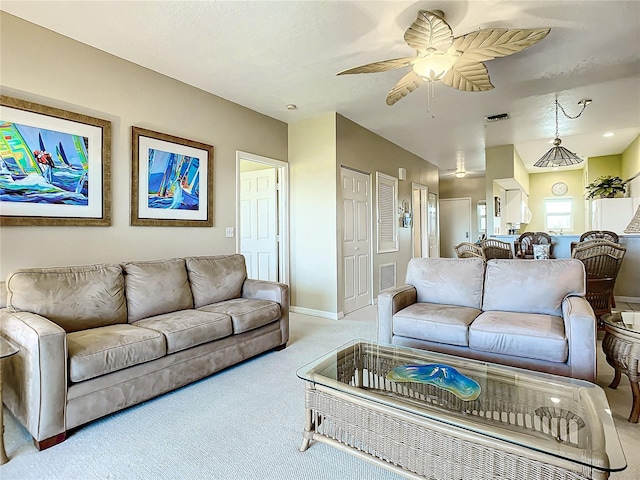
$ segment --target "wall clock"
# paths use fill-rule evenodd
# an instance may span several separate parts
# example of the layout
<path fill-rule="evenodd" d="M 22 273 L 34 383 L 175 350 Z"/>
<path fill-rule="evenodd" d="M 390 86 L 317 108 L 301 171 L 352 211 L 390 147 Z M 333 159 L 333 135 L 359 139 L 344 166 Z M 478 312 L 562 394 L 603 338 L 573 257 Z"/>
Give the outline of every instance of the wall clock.
<path fill-rule="evenodd" d="M 553 194 L 556 195 L 563 195 L 567 193 L 568 189 L 568 187 L 566 183 L 562 182 L 558 182 L 554 184 L 553 185 L 551 189 Z"/>

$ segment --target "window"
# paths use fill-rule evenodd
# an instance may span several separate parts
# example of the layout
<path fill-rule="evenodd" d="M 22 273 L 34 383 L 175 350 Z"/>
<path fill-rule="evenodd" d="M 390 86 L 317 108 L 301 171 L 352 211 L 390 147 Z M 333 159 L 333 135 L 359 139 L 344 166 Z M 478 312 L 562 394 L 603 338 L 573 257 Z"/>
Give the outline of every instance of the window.
<path fill-rule="evenodd" d="M 377 250 L 378 253 L 392 252 L 398 251 L 398 247 L 397 230 L 398 226 L 397 213 L 397 190 L 398 180 L 395 178 L 376 171 L 377 193 L 377 221 L 378 219 Z"/>
<path fill-rule="evenodd" d="M 573 229 L 573 214 L 572 210 L 573 200 L 572 198 L 548 198 L 544 200 L 545 216 L 545 231 L 563 232 L 572 231 Z"/>

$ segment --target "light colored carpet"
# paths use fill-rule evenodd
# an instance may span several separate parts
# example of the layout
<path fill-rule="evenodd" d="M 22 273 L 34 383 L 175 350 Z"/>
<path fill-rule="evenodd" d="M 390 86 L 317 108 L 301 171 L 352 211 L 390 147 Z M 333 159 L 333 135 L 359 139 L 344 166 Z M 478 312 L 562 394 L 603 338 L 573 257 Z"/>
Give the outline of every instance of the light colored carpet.
<path fill-rule="evenodd" d="M 304 453 L 299 452 L 304 424 L 304 382 L 296 377 L 296 369 L 354 338 L 375 339 L 375 307 L 366 307 L 339 321 L 328 320 L 297 314 L 291 314 L 291 341 L 285 350 L 266 354 L 188 386 L 82 427 L 61 444 L 41 452 L 36 451 L 27 433 L 5 409 L 5 440 L 10 462 L 0 468 L 1 480 L 20 479 L 250 479 L 397 480 L 401 477 L 357 458 L 316 442 Z M 626 422 L 631 406 L 630 386 L 625 376 L 617 391 L 606 388 L 613 370 L 599 357 L 599 383 L 606 391 L 629 465 L 626 471 L 611 475 L 612 480 L 640 479 L 640 457 L 637 453 L 640 442 L 640 426 Z"/>

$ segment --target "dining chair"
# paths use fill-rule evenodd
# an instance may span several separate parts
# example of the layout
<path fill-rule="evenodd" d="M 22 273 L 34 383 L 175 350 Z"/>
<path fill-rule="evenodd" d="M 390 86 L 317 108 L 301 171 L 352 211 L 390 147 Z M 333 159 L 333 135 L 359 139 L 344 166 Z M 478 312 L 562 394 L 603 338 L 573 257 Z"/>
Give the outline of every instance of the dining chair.
<path fill-rule="evenodd" d="M 546 232 L 524 232 L 514 242 L 514 248 L 516 257 L 526 259 L 531 259 L 535 258 L 534 251 L 534 245 L 549 245 L 549 258 L 553 258 L 553 243 L 551 238 Z"/>
<path fill-rule="evenodd" d="M 603 230 L 590 230 L 592 231 L 587 231 L 582 234 L 578 242 L 571 242 L 571 251 L 580 243 L 585 241 L 601 239 L 608 240 L 615 243 L 619 243 L 619 237 L 615 232 Z"/>
<path fill-rule="evenodd" d="M 485 260 L 496 259 L 509 259 L 514 258 L 510 243 L 495 239 L 486 239 L 481 242 L 481 247 L 483 256 Z"/>
<path fill-rule="evenodd" d="M 605 314 L 610 313 L 613 305 L 613 292 L 617 275 L 626 252 L 626 247 L 612 241 L 597 239 L 578 243 L 572 253 L 572 258 L 577 258 L 583 262 L 587 276 L 586 298 L 598 318 Z"/>
<path fill-rule="evenodd" d="M 458 258 L 483 258 L 482 248 L 475 244 L 468 242 L 463 242 L 453 247 L 456 253 Z"/>

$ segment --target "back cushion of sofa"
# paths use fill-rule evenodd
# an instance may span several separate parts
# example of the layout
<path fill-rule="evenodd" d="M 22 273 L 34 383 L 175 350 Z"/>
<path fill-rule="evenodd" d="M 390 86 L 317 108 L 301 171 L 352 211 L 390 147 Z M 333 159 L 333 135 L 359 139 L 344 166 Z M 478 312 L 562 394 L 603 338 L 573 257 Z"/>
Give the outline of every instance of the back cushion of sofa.
<path fill-rule="evenodd" d="M 562 299 L 570 295 L 585 295 L 585 273 L 583 263 L 576 259 L 549 259 L 543 260 L 499 259 L 488 261 L 486 270 L 484 299 L 482 309 L 486 311 L 491 310 L 544 314 L 560 316 Z"/>
<path fill-rule="evenodd" d="M 406 277 L 406 283 L 415 286 L 417 293 L 417 301 L 431 303 L 469 307 L 479 309 L 482 302 L 484 263 L 480 258 L 455 259 L 451 258 L 415 258 L 409 261 Z"/>
<path fill-rule="evenodd" d="M 193 308 L 193 300 L 188 280 L 184 259 L 170 259 L 165 260 L 138 262 L 131 262 L 124 264 L 127 305 L 129 323 L 153 316 Z"/>
<path fill-rule="evenodd" d="M 247 275 L 244 255 L 239 254 L 231 255 L 190 257 L 186 258 L 186 265 L 193 295 L 195 308 L 199 308 L 205 305 L 241 297 L 242 287 Z"/>
<path fill-rule="evenodd" d="M 127 311 L 122 270 L 119 265 L 88 265 L 80 266 L 28 269 L 22 269 L 10 274 L 7 283 L 7 306 L 16 310 L 33 312 L 51 320 L 68 332 L 72 332 L 92 328 L 127 322 Z"/>

